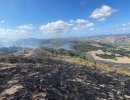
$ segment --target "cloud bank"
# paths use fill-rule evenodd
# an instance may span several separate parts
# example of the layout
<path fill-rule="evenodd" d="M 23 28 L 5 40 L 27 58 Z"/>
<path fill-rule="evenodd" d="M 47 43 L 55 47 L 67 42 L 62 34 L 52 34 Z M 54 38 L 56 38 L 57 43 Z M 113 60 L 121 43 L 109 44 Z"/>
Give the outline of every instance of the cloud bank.
<path fill-rule="evenodd" d="M 26 25 L 18 26 L 18 27 L 13 29 L 11 28 L 0 28 L 0 38 L 8 38 L 12 39 L 16 38 L 14 39 L 28 38 L 31 36 L 29 35 L 34 28 L 32 24 L 30 24 Z"/>
<path fill-rule="evenodd" d="M 53 22 L 47 23 L 46 25 L 42 25 L 40 26 L 40 30 L 44 33 L 60 33 L 71 32 L 74 31 L 72 32 L 76 31 L 74 32 L 80 31 L 84 31 L 89 29 L 89 28 L 94 26 L 95 24 L 87 20 L 83 19 L 77 19 L 75 20 L 71 20 L 67 22 L 60 20 Z"/>

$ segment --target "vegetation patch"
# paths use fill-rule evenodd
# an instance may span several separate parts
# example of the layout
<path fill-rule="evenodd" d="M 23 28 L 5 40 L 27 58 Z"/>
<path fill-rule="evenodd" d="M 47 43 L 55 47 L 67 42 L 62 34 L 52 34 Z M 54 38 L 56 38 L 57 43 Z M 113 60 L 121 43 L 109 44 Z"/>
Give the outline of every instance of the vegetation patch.
<path fill-rule="evenodd" d="M 108 54 L 110 55 L 106 54 L 97 54 L 95 55 L 104 59 L 110 59 L 117 60 L 116 57 L 116 55 L 114 54 Z"/>
<path fill-rule="evenodd" d="M 78 51 L 83 52 L 95 51 L 101 48 L 99 47 L 94 46 L 87 42 L 75 42 L 74 47 L 74 49 Z"/>
<path fill-rule="evenodd" d="M 122 56 L 126 56 L 130 58 L 130 51 L 127 51 L 123 49 L 115 50 L 117 49 L 113 49 L 108 51 L 115 54 L 120 54 Z"/>
<path fill-rule="evenodd" d="M 74 63 L 76 64 L 83 65 L 91 69 L 100 70 L 104 72 L 105 72 L 109 73 L 110 71 L 110 73 L 113 72 L 121 74 L 130 75 L 130 70 L 129 70 L 125 68 L 112 68 L 112 67 L 105 64 L 97 64 L 96 62 L 92 61 L 91 61 L 87 59 L 83 56 L 82 56 L 76 52 L 65 50 L 61 49 L 63 50 L 59 49 L 61 50 L 58 50 L 47 48 L 42 48 L 40 49 L 44 51 L 44 50 L 48 52 L 49 53 L 51 54 L 49 55 L 55 55 L 56 57 L 57 58 L 58 58 L 63 61 L 68 62 Z M 114 60 L 115 55 L 114 58 L 112 54 L 111 54 L 110 58 L 113 58 Z"/>
<path fill-rule="evenodd" d="M 0 48 L 0 55 L 6 55 L 11 54 L 16 52 L 21 48 L 16 47 L 12 47 L 6 48 L 8 47 L 2 47 L 4 48 Z"/>

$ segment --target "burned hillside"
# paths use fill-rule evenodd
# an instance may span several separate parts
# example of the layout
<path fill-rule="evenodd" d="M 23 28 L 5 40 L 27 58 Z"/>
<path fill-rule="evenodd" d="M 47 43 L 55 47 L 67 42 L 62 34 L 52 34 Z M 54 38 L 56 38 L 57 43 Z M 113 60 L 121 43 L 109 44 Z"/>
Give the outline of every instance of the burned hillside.
<path fill-rule="evenodd" d="M 49 100 L 65 100 L 63 99 L 72 100 L 99 100 L 103 99 L 120 100 L 124 99 L 129 100 L 130 98 L 130 77 L 128 76 L 112 73 L 104 73 L 98 70 L 90 69 L 85 66 L 83 66 L 71 63 L 64 62 L 57 60 L 46 59 L 41 63 L 19 63 L 7 64 L 1 63 L 0 66 L 0 94 L 1 100 L 44 100 L 42 99 Z"/>

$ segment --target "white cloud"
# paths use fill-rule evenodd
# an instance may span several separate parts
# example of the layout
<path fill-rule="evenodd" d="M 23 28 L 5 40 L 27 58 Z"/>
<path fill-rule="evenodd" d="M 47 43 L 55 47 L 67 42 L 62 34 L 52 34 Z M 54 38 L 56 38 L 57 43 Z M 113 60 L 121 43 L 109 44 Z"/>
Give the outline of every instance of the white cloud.
<path fill-rule="evenodd" d="M 130 22 L 128 23 L 121 25 L 125 27 L 127 26 L 130 26 Z"/>
<path fill-rule="evenodd" d="M 95 24 L 87 20 L 83 19 L 76 19 L 78 20 L 73 20 L 69 21 L 73 24 L 73 30 L 79 31 L 83 31 L 88 29 L 89 28 L 93 27 L 94 25 Z"/>
<path fill-rule="evenodd" d="M 83 19 L 75 19 L 77 20 L 72 20 L 70 21 L 71 23 L 80 24 L 88 23 L 90 21 Z"/>
<path fill-rule="evenodd" d="M 24 25 L 18 26 L 19 29 L 24 30 L 30 30 L 34 29 L 34 26 L 31 24 L 26 24 L 28 25 Z"/>
<path fill-rule="evenodd" d="M 121 25 L 124 26 L 126 26 L 126 24 Z"/>
<path fill-rule="evenodd" d="M 89 28 L 94 26 L 94 23 L 91 22 L 87 20 L 83 19 L 77 19 L 75 20 L 71 20 L 67 22 L 61 20 L 54 22 L 49 23 L 45 25 L 42 25 L 40 28 L 40 30 L 44 33 L 62 33 L 76 31 L 80 31 L 87 30 Z"/>
<path fill-rule="evenodd" d="M 0 23 L 5 23 L 7 21 L 3 20 L 0 20 Z"/>
<path fill-rule="evenodd" d="M 100 27 L 99 29 L 98 27 L 93 30 L 94 33 L 105 34 L 119 34 L 130 33 L 130 23 L 125 23 L 127 24 L 118 25 L 120 26 L 115 26 L 108 28 Z"/>
<path fill-rule="evenodd" d="M 60 33 L 67 32 L 69 28 L 69 27 L 72 25 L 68 23 L 61 20 L 57 20 L 59 21 L 49 23 L 46 25 L 42 25 L 40 28 L 41 31 L 47 33 Z"/>
<path fill-rule="evenodd" d="M 94 10 L 90 16 L 90 17 L 98 20 L 98 21 L 102 21 L 106 20 L 106 17 L 108 17 L 112 15 L 113 13 L 117 11 L 117 10 L 110 7 L 111 6 L 104 5 L 100 8 L 98 8 Z"/>
<path fill-rule="evenodd" d="M 128 30 L 130 31 L 130 22 L 125 24 L 124 24 L 121 26 L 119 28 L 125 31 Z"/>
<path fill-rule="evenodd" d="M 14 29 L 8 28 L 0 28 L 0 38 L 11 38 L 14 39 L 12 38 L 17 39 L 24 38 L 28 38 L 31 36 L 29 35 L 33 29 L 33 25 L 31 24 L 26 25 L 18 26 L 18 27 Z"/>
<path fill-rule="evenodd" d="M 19 30 L 15 29 L 17 30 L 13 29 L 0 29 L 0 38 L 16 38 L 14 39 L 22 38 L 26 38 L 30 36 L 25 32 L 27 31 L 21 30 Z"/>
<path fill-rule="evenodd" d="M 84 0 L 79 3 L 82 5 L 84 5 L 88 3 L 86 2 L 88 1 Z"/>

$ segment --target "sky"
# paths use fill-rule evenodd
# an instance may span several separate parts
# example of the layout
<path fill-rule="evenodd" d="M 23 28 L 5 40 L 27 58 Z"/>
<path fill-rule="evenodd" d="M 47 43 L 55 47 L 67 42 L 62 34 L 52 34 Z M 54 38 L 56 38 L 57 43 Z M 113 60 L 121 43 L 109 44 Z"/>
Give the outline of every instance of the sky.
<path fill-rule="evenodd" d="M 130 0 L 0 0 L 0 38 L 20 39 L 23 38 L 57 38 L 78 37 L 91 36 L 98 35 L 117 34 L 121 34 L 130 33 L 130 11 L 129 13 L 130 6 Z"/>

